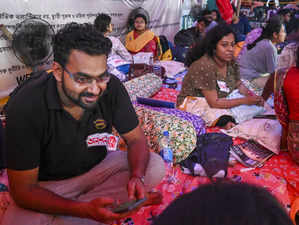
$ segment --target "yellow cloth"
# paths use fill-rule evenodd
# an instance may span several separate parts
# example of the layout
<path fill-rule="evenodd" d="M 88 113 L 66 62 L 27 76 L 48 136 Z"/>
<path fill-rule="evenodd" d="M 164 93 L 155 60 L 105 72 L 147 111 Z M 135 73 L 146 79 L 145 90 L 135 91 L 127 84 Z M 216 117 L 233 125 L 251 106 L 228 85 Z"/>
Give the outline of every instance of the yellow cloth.
<path fill-rule="evenodd" d="M 128 50 L 136 53 L 143 49 L 148 42 L 154 39 L 155 35 L 152 31 L 148 30 L 141 34 L 135 39 L 134 38 L 134 30 L 129 33 L 128 33 L 126 37 L 126 41 L 125 45 Z"/>
<path fill-rule="evenodd" d="M 168 49 L 167 51 L 163 53 L 161 59 L 160 60 L 164 61 L 168 61 L 172 60 L 173 56 L 172 58 L 172 54 L 171 49 Z"/>
<path fill-rule="evenodd" d="M 2 108 L 7 102 L 9 98 L 9 96 L 8 96 L 6 97 L 5 97 L 1 99 L 0 100 L 0 108 Z"/>
<path fill-rule="evenodd" d="M 158 60 L 164 61 L 168 61 L 172 60 L 172 53 L 170 48 L 164 52 L 163 53 L 162 46 L 160 40 L 159 36 L 158 38 L 157 36 L 158 44 L 157 43 L 158 51 Z"/>
<path fill-rule="evenodd" d="M 234 57 L 237 58 L 240 53 L 245 42 L 243 41 L 241 42 L 237 42 L 239 43 L 235 44 L 234 53 Z"/>

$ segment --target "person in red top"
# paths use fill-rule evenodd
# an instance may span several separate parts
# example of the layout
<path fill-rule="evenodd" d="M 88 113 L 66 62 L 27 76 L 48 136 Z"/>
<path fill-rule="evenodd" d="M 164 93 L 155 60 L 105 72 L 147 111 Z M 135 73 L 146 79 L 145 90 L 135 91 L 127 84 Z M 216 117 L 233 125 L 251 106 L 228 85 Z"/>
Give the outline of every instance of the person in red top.
<path fill-rule="evenodd" d="M 138 14 L 135 16 L 134 23 L 134 30 L 133 30 L 127 34 L 125 42 L 125 45 L 127 49 L 131 54 L 135 54 L 141 52 L 152 52 L 154 57 L 157 59 L 159 57 L 160 53 L 159 45 L 159 41 L 155 34 L 147 28 L 147 24 L 148 22 L 146 18 L 143 14 Z"/>
<path fill-rule="evenodd" d="M 296 66 L 288 69 L 283 69 L 278 71 L 275 76 L 275 82 L 274 86 L 275 94 L 274 92 L 275 104 L 275 110 L 278 118 L 283 128 L 282 143 L 282 147 L 287 147 L 287 148 L 295 162 L 299 164 L 299 97 L 298 99 L 299 93 L 299 48 L 297 48 L 297 57 Z"/>

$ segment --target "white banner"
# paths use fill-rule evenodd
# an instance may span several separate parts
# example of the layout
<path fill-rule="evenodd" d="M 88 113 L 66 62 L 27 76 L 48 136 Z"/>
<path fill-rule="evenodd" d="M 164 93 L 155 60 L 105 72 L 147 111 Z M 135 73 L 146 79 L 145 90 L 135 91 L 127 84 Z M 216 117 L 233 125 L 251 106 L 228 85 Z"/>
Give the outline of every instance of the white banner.
<path fill-rule="evenodd" d="M 181 14 L 182 0 L 50 0 L 7 0 L 5 1 L 0 1 L 0 24 L 4 24 L 10 32 L 14 31 L 16 25 L 31 15 L 38 17 L 47 21 L 54 27 L 55 31 L 60 28 L 65 24 L 71 22 L 76 22 L 81 23 L 88 22 L 93 23 L 98 13 L 105 13 L 111 15 L 114 29 L 113 36 L 123 37 L 126 33 L 127 22 L 129 13 L 134 9 L 138 7 L 144 8 L 150 14 L 150 21 L 149 26 L 156 35 L 164 35 L 172 42 L 175 34 L 179 30 Z M 28 71 L 22 63 L 18 61 L 11 48 L 11 43 L 5 39 L 1 31 L 0 32 L 0 99 L 7 96 L 18 84 L 27 77 Z"/>

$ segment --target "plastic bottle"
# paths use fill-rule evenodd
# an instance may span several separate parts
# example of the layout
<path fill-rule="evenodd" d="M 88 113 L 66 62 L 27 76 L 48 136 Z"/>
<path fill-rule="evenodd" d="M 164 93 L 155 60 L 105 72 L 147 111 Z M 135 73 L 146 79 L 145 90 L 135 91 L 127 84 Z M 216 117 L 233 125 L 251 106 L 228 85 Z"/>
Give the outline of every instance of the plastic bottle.
<path fill-rule="evenodd" d="M 164 160 L 166 162 L 172 165 L 173 161 L 173 152 L 170 146 L 170 139 L 168 130 L 163 132 L 163 136 L 160 140 L 160 154 Z"/>

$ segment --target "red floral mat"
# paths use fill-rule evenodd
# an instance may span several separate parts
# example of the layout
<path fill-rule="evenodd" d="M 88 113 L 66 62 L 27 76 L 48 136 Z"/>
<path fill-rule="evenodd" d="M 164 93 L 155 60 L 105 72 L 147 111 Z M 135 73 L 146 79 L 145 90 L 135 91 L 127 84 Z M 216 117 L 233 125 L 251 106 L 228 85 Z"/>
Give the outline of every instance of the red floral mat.
<path fill-rule="evenodd" d="M 179 91 L 174 89 L 162 87 L 153 97 L 152 95 L 152 98 L 158 100 L 162 100 L 172 102 L 176 102 L 177 96 L 179 93 Z"/>
<path fill-rule="evenodd" d="M 245 182 L 255 184 L 267 188 L 289 211 L 291 202 L 294 201 L 294 198 L 299 196 L 299 168 L 291 159 L 288 154 L 284 152 L 278 156 L 274 156 L 261 168 L 251 170 L 242 172 L 245 167 L 238 163 L 235 166 L 228 169 L 228 178 L 238 182 Z M 151 224 L 152 219 L 159 215 L 172 201 L 181 195 L 189 192 L 195 189 L 200 185 L 210 181 L 205 177 L 194 177 L 189 175 L 183 174 L 179 168 L 172 169 L 167 167 L 167 174 L 161 183 L 156 189 L 163 194 L 163 203 L 158 206 L 154 206 L 141 209 L 138 213 L 127 219 L 125 223 L 119 223 L 122 224 L 129 224 L 144 225 Z"/>
<path fill-rule="evenodd" d="M 246 168 L 239 164 L 238 164 L 228 169 L 228 178 L 241 182 L 247 182 L 262 186 L 268 189 L 271 193 L 275 195 L 284 206 L 289 209 L 290 205 L 294 198 L 299 196 L 299 167 L 294 163 L 285 151 L 278 156 L 274 156 L 261 168 L 243 172 L 240 170 Z M 182 174 L 180 167 L 171 168 L 166 165 L 167 173 L 162 182 L 155 189 L 163 194 L 163 202 L 161 205 L 148 207 L 143 208 L 137 213 L 119 224 L 144 225 L 151 224 L 152 219 L 159 215 L 172 201 L 181 195 L 189 192 L 195 189 L 200 185 L 210 181 L 205 177 L 194 177 L 190 175 Z M 0 192 L 0 220 L 1 222 L 1 217 L 9 203 L 10 198 L 8 192 Z M 7 180 L 6 176 L 2 176 L 0 182 L 7 184 Z"/>

